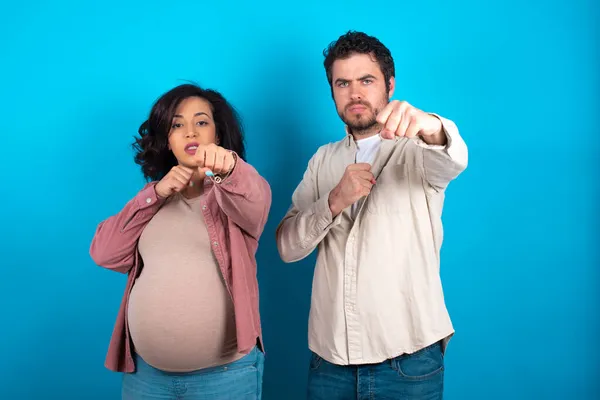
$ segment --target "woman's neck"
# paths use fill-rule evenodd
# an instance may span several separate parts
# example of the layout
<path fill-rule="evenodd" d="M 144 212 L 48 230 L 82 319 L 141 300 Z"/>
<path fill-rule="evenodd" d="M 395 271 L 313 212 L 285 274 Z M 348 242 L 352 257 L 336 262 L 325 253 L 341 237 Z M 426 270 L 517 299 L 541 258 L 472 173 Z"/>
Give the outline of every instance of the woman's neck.
<path fill-rule="evenodd" d="M 204 184 L 204 180 L 199 178 L 199 177 L 196 171 L 192 177 L 189 184 L 181 192 L 183 196 L 189 199 L 197 197 L 203 194 Z"/>

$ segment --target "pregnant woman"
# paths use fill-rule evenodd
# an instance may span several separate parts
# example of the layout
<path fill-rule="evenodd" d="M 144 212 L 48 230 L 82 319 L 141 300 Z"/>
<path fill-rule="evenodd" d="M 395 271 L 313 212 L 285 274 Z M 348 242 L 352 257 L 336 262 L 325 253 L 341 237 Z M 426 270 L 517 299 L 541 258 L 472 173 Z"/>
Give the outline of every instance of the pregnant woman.
<path fill-rule="evenodd" d="M 121 210 L 98 225 L 90 250 L 93 260 L 102 267 L 128 274 L 128 280 L 106 359 L 106 368 L 123 373 L 122 398 L 130 400 L 149 399 L 261 399 L 264 360 L 259 309 L 255 254 L 271 205 L 271 190 L 267 183 L 245 159 L 242 128 L 235 111 L 219 92 L 187 84 L 176 87 L 159 98 L 152 108 L 148 120 L 141 125 L 134 147 L 136 151 L 135 160 L 149 182 Z"/>

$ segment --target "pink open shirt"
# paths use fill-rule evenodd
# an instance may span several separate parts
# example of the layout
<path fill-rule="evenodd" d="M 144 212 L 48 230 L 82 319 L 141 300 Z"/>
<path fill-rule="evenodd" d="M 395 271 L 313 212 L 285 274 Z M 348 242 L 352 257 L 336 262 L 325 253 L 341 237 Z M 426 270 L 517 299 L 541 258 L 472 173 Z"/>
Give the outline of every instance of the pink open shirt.
<path fill-rule="evenodd" d="M 238 157 L 235 168 L 229 176 L 220 183 L 215 183 L 209 178 L 205 178 L 205 194 L 201 204 L 213 250 L 233 302 L 236 322 L 238 351 L 247 354 L 256 344 L 258 339 L 262 348 L 262 334 L 260 320 L 258 286 L 256 276 L 257 269 L 255 256 L 259 239 L 267 220 L 271 204 L 271 191 L 268 183 L 253 167 Z M 105 365 L 108 369 L 119 372 L 135 372 L 135 367 L 132 355 L 132 347 L 127 322 L 127 304 L 134 282 L 141 272 L 143 264 L 137 248 L 139 239 L 145 226 L 158 211 L 165 200 L 157 197 L 154 187 L 157 182 L 151 182 L 146 185 L 120 212 L 100 223 L 91 244 L 90 254 L 95 263 L 105 268 L 128 274 L 128 279 L 106 358 Z"/>

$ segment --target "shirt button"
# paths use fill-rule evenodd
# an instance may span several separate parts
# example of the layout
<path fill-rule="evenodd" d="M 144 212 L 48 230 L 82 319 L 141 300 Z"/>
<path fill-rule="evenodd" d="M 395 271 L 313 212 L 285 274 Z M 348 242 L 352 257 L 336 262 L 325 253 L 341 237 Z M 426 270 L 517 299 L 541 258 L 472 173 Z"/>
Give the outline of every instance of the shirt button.
<path fill-rule="evenodd" d="M 207 208 L 206 204 L 205 206 L 204 204 L 202 207 L 202 210 L 206 210 Z"/>
<path fill-rule="evenodd" d="M 152 202 L 152 200 L 149 196 L 149 198 L 146 198 L 146 203 L 148 203 L 148 204 Z"/>
<path fill-rule="evenodd" d="M 218 242 L 216 241 L 214 241 L 213 244 L 215 247 L 218 246 Z"/>

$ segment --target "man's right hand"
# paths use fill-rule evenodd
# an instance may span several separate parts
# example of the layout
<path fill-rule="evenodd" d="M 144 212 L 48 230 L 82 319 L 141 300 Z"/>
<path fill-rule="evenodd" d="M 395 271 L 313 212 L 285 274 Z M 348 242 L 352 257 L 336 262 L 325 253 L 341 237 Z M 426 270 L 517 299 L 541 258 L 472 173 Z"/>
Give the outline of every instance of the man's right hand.
<path fill-rule="evenodd" d="M 337 186 L 330 192 L 329 199 L 329 205 L 333 216 L 336 216 L 349 206 L 353 204 L 361 198 L 368 195 L 375 182 L 374 176 L 371 172 L 371 165 L 367 163 L 356 163 L 348 166 L 345 171 L 343 176 Z"/>
<path fill-rule="evenodd" d="M 157 195 L 162 198 L 166 198 L 176 192 L 180 192 L 188 186 L 194 172 L 194 169 L 189 168 L 179 165 L 177 165 L 170 170 L 155 186 L 155 190 Z"/>

